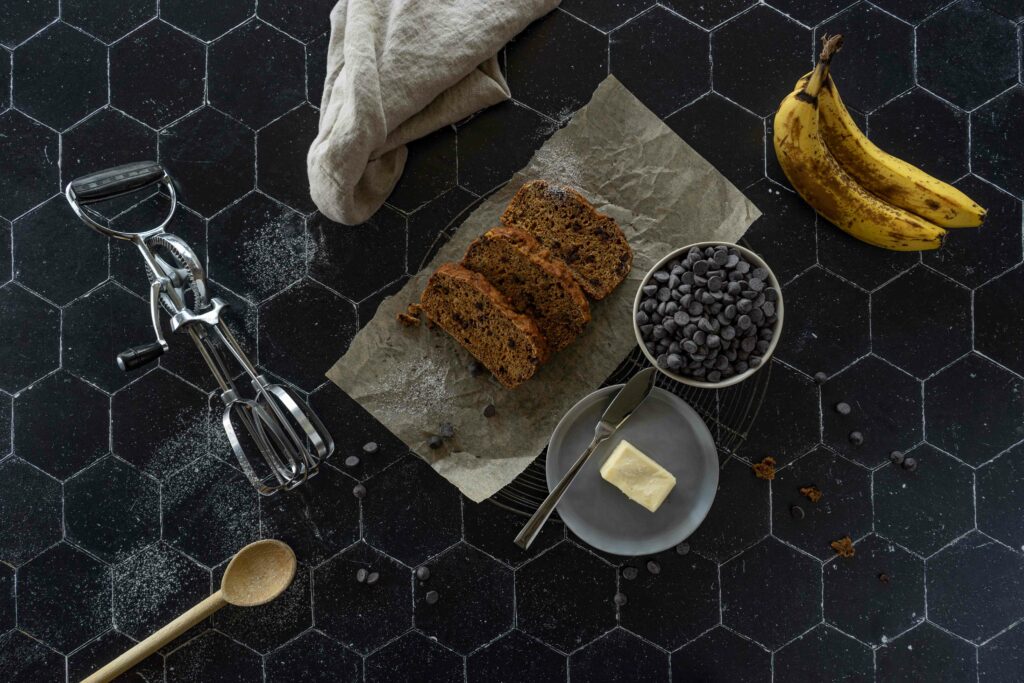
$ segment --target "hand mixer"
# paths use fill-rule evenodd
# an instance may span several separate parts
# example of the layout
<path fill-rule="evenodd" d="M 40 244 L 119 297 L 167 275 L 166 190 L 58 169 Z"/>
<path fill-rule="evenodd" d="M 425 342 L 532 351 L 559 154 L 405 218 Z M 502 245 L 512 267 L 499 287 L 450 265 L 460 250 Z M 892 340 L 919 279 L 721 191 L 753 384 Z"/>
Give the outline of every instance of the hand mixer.
<path fill-rule="evenodd" d="M 334 452 L 334 441 L 315 413 L 289 388 L 270 382 L 259 373 L 223 320 L 222 311 L 229 306 L 220 298 L 209 298 L 205 272 L 195 252 L 179 237 L 164 231 L 177 209 L 176 189 L 167 173 L 156 161 L 130 163 L 81 177 L 67 184 L 65 195 L 73 211 L 85 224 L 104 235 L 133 243 L 143 256 L 150 285 L 150 317 L 157 341 L 127 349 L 117 355 L 118 367 L 127 372 L 152 362 L 169 349 L 161 324 L 160 307 L 168 313 L 172 332 L 189 334 L 217 382 L 225 408 L 222 421 L 227 437 L 244 474 L 262 495 L 270 495 L 282 489 L 292 489 L 316 473 L 320 462 Z M 160 225 L 140 232 L 123 232 L 98 223 L 83 207 L 157 185 L 164 187 L 169 200 L 169 210 Z M 246 375 L 254 397 L 243 398 L 233 378 Z M 232 358 L 242 370 L 231 372 L 225 358 Z M 254 450 L 262 456 L 262 463 L 248 457 Z"/>

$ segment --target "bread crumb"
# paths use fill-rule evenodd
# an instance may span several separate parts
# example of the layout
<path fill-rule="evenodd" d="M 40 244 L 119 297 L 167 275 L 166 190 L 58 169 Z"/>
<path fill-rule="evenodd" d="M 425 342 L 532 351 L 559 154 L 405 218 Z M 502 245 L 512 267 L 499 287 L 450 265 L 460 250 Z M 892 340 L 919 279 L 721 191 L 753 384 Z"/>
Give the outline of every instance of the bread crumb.
<path fill-rule="evenodd" d="M 420 321 L 418 317 L 411 315 L 407 313 L 398 313 L 397 318 L 398 322 L 407 327 L 414 327 L 419 325 Z"/>
<path fill-rule="evenodd" d="M 845 558 L 852 558 L 855 554 L 855 548 L 851 539 L 849 536 L 845 536 L 835 541 L 831 542 L 831 546 L 838 556 Z"/>
<path fill-rule="evenodd" d="M 810 500 L 814 503 L 818 503 L 823 496 L 823 493 L 815 486 L 800 487 L 800 493 Z"/>
<path fill-rule="evenodd" d="M 416 303 L 412 303 L 407 306 L 406 313 L 412 316 L 419 316 L 421 309 L 420 304 Z"/>
<path fill-rule="evenodd" d="M 752 468 L 757 478 L 768 480 L 773 480 L 775 477 L 775 469 L 776 461 L 773 457 L 767 456 L 759 463 L 754 464 Z"/>

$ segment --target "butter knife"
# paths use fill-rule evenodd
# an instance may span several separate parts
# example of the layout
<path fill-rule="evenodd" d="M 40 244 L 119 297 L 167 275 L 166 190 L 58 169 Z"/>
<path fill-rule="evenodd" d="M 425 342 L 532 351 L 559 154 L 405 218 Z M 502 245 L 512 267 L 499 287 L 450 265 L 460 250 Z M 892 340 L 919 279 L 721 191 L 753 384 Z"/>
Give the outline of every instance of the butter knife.
<path fill-rule="evenodd" d="M 515 544 L 524 549 L 528 549 L 579 472 L 600 445 L 616 432 L 651 392 L 656 374 L 656 369 L 652 367 L 641 371 L 632 377 L 619 391 L 602 415 L 594 430 L 594 437 L 590 444 L 551 491 L 525 525 L 515 539 Z"/>

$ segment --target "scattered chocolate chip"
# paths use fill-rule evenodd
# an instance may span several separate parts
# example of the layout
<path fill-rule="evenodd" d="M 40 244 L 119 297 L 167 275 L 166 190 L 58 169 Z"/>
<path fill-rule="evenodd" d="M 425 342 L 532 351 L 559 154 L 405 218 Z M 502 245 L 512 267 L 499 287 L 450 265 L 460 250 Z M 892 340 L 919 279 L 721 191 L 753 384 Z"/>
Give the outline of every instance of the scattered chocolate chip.
<path fill-rule="evenodd" d="M 805 518 L 806 514 L 802 507 L 793 504 L 790 508 L 790 513 L 793 518 L 799 520 Z"/>
<path fill-rule="evenodd" d="M 817 372 L 814 376 L 814 380 L 818 385 L 823 384 L 827 381 L 828 377 L 826 373 L 822 372 Z"/>
<path fill-rule="evenodd" d="M 361 499 L 366 496 L 367 491 L 366 487 L 362 484 L 357 484 L 353 489 L 353 495 L 357 498 Z"/>
<path fill-rule="evenodd" d="M 371 441 L 363 445 L 362 449 L 364 453 L 369 454 L 373 454 L 377 452 L 379 448 L 378 443 Z"/>
<path fill-rule="evenodd" d="M 864 442 L 864 438 L 863 434 L 859 431 L 854 431 L 849 434 L 849 439 L 850 443 L 856 446 L 861 446 Z"/>
<path fill-rule="evenodd" d="M 471 375 L 475 377 L 480 375 L 485 372 L 485 368 L 479 361 L 473 361 L 469 364 L 468 369 Z"/>
<path fill-rule="evenodd" d="M 360 583 L 364 583 L 367 579 L 368 573 L 365 568 L 359 568 L 356 573 L 356 580 Z"/>
<path fill-rule="evenodd" d="M 883 573 L 878 574 L 878 579 L 881 583 L 886 584 L 890 583 L 891 577 L 887 573 L 881 572 Z"/>
<path fill-rule="evenodd" d="M 483 415 L 488 418 L 494 417 L 496 414 L 496 407 L 492 404 L 488 404 L 483 411 Z"/>
<path fill-rule="evenodd" d="M 438 435 L 445 439 L 449 439 L 453 437 L 455 432 L 454 426 L 449 422 L 445 422 L 440 424 L 438 431 Z"/>
<path fill-rule="evenodd" d="M 659 564 L 652 560 L 647 563 L 646 567 L 649 572 L 653 575 L 657 575 L 661 573 L 661 568 Z"/>
<path fill-rule="evenodd" d="M 359 457 L 353 455 L 346 457 L 344 463 L 346 466 L 351 468 L 359 465 L 360 461 Z"/>
<path fill-rule="evenodd" d="M 366 583 L 369 585 L 373 585 L 379 580 L 380 576 L 378 572 L 370 572 L 366 578 Z"/>
<path fill-rule="evenodd" d="M 902 465 L 906 459 L 904 455 L 901 451 L 895 450 L 890 453 L 889 458 L 892 463 L 898 465 Z"/>
<path fill-rule="evenodd" d="M 439 596 L 438 591 L 432 590 L 425 593 L 425 602 L 430 605 L 436 604 L 439 600 Z"/>
<path fill-rule="evenodd" d="M 835 405 L 835 409 L 838 414 L 846 416 L 850 414 L 852 410 L 850 405 L 845 402 L 840 402 Z"/>
<path fill-rule="evenodd" d="M 632 581 L 636 579 L 638 575 L 638 568 L 631 566 L 626 566 L 622 569 L 621 574 L 624 579 Z"/>
<path fill-rule="evenodd" d="M 424 566 L 421 566 L 417 568 L 415 573 L 417 578 L 422 581 L 428 580 L 430 576 L 430 571 L 428 567 Z"/>
<path fill-rule="evenodd" d="M 675 549 L 677 554 L 682 555 L 687 555 L 690 551 L 690 546 L 688 542 L 683 542 L 678 544 Z"/>
<path fill-rule="evenodd" d="M 905 470 L 910 471 L 916 471 L 918 463 L 916 459 L 912 457 L 907 457 L 902 461 L 902 466 Z"/>
<path fill-rule="evenodd" d="M 620 606 L 624 606 L 627 602 L 627 598 L 625 594 L 620 592 L 615 594 L 613 600 L 615 605 Z"/>
<path fill-rule="evenodd" d="M 443 444 L 443 440 L 440 436 L 436 435 L 431 435 L 428 440 L 428 447 L 431 449 L 436 449 L 440 448 Z"/>

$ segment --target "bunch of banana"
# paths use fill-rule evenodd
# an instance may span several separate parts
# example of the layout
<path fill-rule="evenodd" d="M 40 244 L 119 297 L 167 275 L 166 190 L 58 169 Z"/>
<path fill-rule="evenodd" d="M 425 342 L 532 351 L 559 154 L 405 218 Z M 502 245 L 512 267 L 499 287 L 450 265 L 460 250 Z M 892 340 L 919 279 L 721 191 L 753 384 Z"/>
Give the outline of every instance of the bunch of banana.
<path fill-rule="evenodd" d="M 774 120 L 774 144 L 779 162 L 793 187 L 819 214 L 849 234 L 867 243 L 892 250 L 907 251 L 936 249 L 941 246 L 949 228 L 980 226 L 986 211 L 957 189 L 882 151 L 860 131 L 842 102 L 829 72 L 831 59 L 841 46 L 842 36 L 823 37 L 824 48 L 814 71 L 800 79 L 795 88 L 782 102 Z"/>

